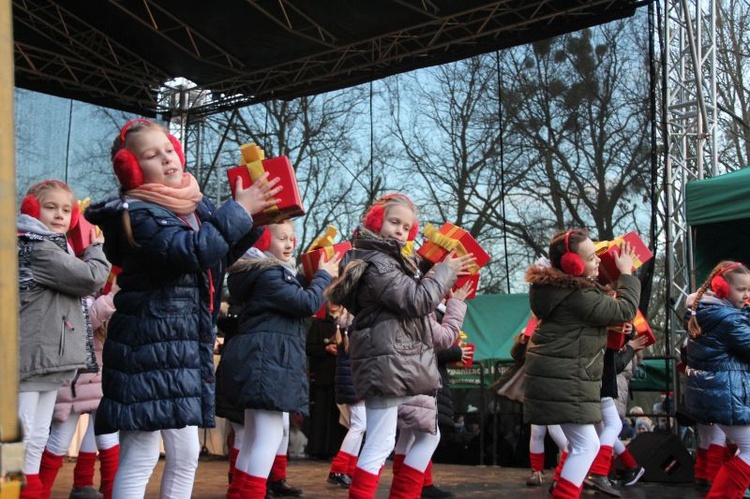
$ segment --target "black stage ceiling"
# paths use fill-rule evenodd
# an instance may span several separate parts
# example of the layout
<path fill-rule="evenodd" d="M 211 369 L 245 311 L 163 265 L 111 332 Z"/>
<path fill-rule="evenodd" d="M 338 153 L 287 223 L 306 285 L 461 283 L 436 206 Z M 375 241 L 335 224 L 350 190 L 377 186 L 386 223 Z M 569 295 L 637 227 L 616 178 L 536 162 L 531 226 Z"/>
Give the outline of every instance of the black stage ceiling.
<path fill-rule="evenodd" d="M 272 99 L 288 99 L 339 89 L 418 68 L 432 66 L 522 44 L 633 15 L 635 9 L 649 0 L 196 0 L 13 0 L 15 80 L 19 87 L 149 116 L 170 112 L 171 105 L 158 99 L 158 89 L 167 81 L 182 76 L 212 93 L 212 98 L 190 112 L 203 115 Z"/>

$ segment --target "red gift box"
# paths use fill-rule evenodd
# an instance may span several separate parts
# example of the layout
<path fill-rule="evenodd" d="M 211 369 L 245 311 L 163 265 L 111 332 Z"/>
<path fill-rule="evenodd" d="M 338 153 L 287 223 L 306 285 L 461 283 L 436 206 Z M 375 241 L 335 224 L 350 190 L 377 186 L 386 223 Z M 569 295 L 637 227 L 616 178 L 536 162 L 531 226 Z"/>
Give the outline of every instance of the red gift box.
<path fill-rule="evenodd" d="M 638 336 L 646 335 L 648 339 L 645 347 L 647 347 L 657 342 L 652 330 L 647 320 L 639 309 L 636 316 L 632 322 Z M 608 329 L 607 348 L 611 349 L 618 350 L 624 346 L 626 339 L 625 335 L 622 332 L 623 328 L 621 324 L 617 326 L 610 326 Z"/>
<path fill-rule="evenodd" d="M 476 264 L 469 269 L 469 274 L 476 274 L 478 270 L 489 262 L 490 256 L 467 231 L 451 223 L 446 222 L 438 230 L 432 224 L 427 224 L 423 230 L 426 239 L 424 243 L 417 252 L 421 256 L 425 259 L 433 263 L 441 262 L 453 249 L 458 257 L 469 253 L 473 254 Z"/>
<path fill-rule="evenodd" d="M 476 290 L 477 292 L 480 276 L 479 272 L 474 274 L 466 275 L 458 277 L 456 282 L 452 288 L 453 292 L 460 288 L 467 282 L 472 282 L 472 287 L 471 291 L 465 299 L 472 299 L 476 297 Z"/>
<path fill-rule="evenodd" d="M 105 295 L 111 292 L 113 286 L 117 276 L 121 273 L 122 269 L 118 266 L 112 265 L 109 276 L 102 289 L 101 292 L 102 295 Z"/>
<path fill-rule="evenodd" d="M 469 351 L 469 358 L 465 361 L 458 361 L 451 364 L 455 367 L 459 367 L 468 368 L 472 367 L 474 358 L 475 348 L 475 344 L 471 343 L 460 343 L 459 345 L 463 348 L 467 348 Z"/>
<path fill-rule="evenodd" d="M 312 279 L 318 267 L 319 260 L 321 255 L 325 255 L 327 261 L 336 255 L 343 256 L 344 253 L 352 248 L 350 242 L 333 243 L 338 234 L 338 230 L 333 226 L 328 226 L 324 234 L 315 239 L 312 244 L 308 247 L 307 251 L 300 255 L 300 259 L 303 267 L 303 272 L 308 279 Z"/>
<path fill-rule="evenodd" d="M 253 215 L 253 222 L 254 226 L 266 225 L 276 223 L 286 219 L 304 215 L 305 213 L 294 170 L 288 157 L 282 156 L 263 160 L 263 151 L 254 144 L 246 144 L 241 147 L 243 155 L 244 164 L 226 170 L 233 198 L 235 194 L 236 181 L 238 177 L 242 178 L 242 188 L 249 188 L 264 172 L 268 172 L 268 181 L 276 178 L 280 179 L 278 185 L 283 188 L 276 196 L 282 200 L 277 204 Z"/>
<path fill-rule="evenodd" d="M 523 333 L 524 337 L 530 338 L 539 326 L 540 320 L 536 316 L 532 314 L 525 327 Z"/>
<path fill-rule="evenodd" d="M 312 279 L 318 268 L 319 259 L 321 255 L 325 255 L 325 260 L 329 260 L 336 255 L 342 256 L 344 253 L 352 248 L 351 242 L 343 242 L 336 244 L 315 249 L 304 253 L 300 255 L 304 275 L 308 278 L 308 280 Z"/>
<path fill-rule="evenodd" d="M 612 241 L 607 241 L 599 242 L 596 246 L 596 251 L 597 255 L 600 259 L 598 280 L 603 284 L 607 284 L 616 282 L 620 275 L 614 259 L 619 253 L 621 245 L 625 242 L 629 243 L 634 253 L 634 263 L 633 268 L 637 269 L 654 257 L 651 252 L 634 230 Z"/>
<path fill-rule="evenodd" d="M 85 250 L 91 245 L 94 239 L 95 235 L 100 235 L 101 231 L 98 226 L 93 225 L 84 218 L 83 214 L 90 204 L 90 200 L 88 197 L 78 201 L 79 216 L 77 225 L 69 230 L 67 234 L 68 241 L 76 256 L 81 256 Z"/>

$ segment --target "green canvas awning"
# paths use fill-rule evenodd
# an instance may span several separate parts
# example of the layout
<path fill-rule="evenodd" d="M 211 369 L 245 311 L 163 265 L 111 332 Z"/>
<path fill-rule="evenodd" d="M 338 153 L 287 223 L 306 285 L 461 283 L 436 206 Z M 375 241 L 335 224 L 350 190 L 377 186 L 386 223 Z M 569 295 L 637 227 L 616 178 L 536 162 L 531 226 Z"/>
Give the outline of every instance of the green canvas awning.
<path fill-rule="evenodd" d="M 530 316 L 529 299 L 526 293 L 509 294 L 481 295 L 467 302 L 468 307 L 462 330 L 469 336 L 468 342 L 476 344 L 475 357 L 476 361 L 493 360 L 512 360 L 510 353 L 514 336 L 522 331 Z"/>
<path fill-rule="evenodd" d="M 689 182 L 686 187 L 686 218 L 693 229 L 695 256 L 696 286 L 700 285 L 716 264 L 722 260 L 735 260 L 750 264 L 750 168 L 744 168 L 738 171 L 707 179 Z"/>

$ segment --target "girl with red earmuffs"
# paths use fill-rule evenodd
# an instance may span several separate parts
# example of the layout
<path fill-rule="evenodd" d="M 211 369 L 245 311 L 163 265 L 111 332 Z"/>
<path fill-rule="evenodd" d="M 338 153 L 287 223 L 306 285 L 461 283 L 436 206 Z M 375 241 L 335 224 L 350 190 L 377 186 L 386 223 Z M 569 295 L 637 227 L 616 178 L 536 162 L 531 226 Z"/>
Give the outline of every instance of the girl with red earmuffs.
<path fill-rule="evenodd" d="M 747 388 L 750 384 L 750 319 L 745 308 L 750 295 L 750 270 L 740 262 L 723 261 L 714 268 L 688 307 L 690 318 L 688 322 L 689 337 L 686 349 L 686 383 L 685 400 L 688 413 L 700 423 L 717 425 L 738 448 L 738 452 L 721 466 L 706 497 L 734 499 L 743 497 L 744 492 L 750 485 L 750 401 Z"/>
<path fill-rule="evenodd" d="M 526 422 L 539 425 L 560 425 L 569 443 L 567 458 L 552 492 L 554 498 L 577 498 L 590 467 L 599 450 L 599 439 L 594 425 L 602 420 L 600 394 L 607 326 L 631 321 L 636 315 L 640 292 L 640 281 L 632 275 L 633 260 L 630 245 L 624 244 L 615 260 L 621 275 L 614 287 L 615 295 L 596 283 L 599 262 L 593 242 L 584 231 L 571 230 L 555 234 L 549 246 L 549 264 L 534 264 L 526 271 L 526 281 L 531 284 L 529 294 L 531 310 L 541 321 L 527 344 L 524 418 Z"/>
<path fill-rule="evenodd" d="M 97 413 L 94 432 L 98 435 L 120 431 L 120 460 L 113 488 L 113 498 L 142 498 L 160 454 L 160 436 L 164 442 L 165 462 L 160 494 L 162 498 L 190 498 L 200 449 L 197 426 L 214 427 L 214 381 L 213 348 L 225 268 L 245 252 L 259 237 L 260 231 L 254 231 L 252 215 L 276 202 L 274 182 L 259 182 L 244 190 L 238 180 L 236 196 L 217 209 L 200 191 L 194 176 L 184 171 L 184 155 L 178 141 L 161 126 L 146 119 L 131 120 L 119 131 L 112 147 L 113 168 L 121 186 L 121 196 L 88 207 L 85 218 L 100 227 L 105 235 L 104 250 L 109 260 L 122 269 L 117 281 L 120 288 L 113 301 L 116 309 L 109 322 L 107 339 L 103 347 L 102 398 Z"/>
<path fill-rule="evenodd" d="M 328 291 L 330 301 L 342 305 L 355 316 L 349 331 L 351 371 L 357 395 L 365 400 L 366 416 L 366 440 L 360 454 L 349 492 L 349 498 L 370 499 L 375 497 L 381 468 L 394 448 L 399 405 L 420 394 L 435 394 L 440 385 L 440 375 L 438 371 L 429 318 L 454 284 L 458 274 L 468 269 L 474 260 L 471 254 L 456 258 L 452 253 L 424 275 L 420 275 L 417 261 L 402 253 L 407 242 L 414 239 L 419 229 L 415 205 L 404 194 L 391 194 L 379 198 L 368 211 L 353 240 L 354 249 L 347 253 L 345 270 Z M 392 482 L 390 498 L 409 498 L 420 497 L 427 460 L 423 460 L 421 470 L 404 464 Z"/>
<path fill-rule="evenodd" d="M 86 368 L 89 360 L 87 346 L 87 313 L 82 299 L 102 288 L 109 274 L 110 265 L 103 254 L 101 236 L 88 247 L 80 259 L 74 255 L 67 242 L 66 233 L 78 223 L 79 212 L 74 194 L 65 183 L 55 180 L 48 180 L 31 186 L 22 202 L 17 222 L 19 271 L 19 381 L 18 410 L 25 446 L 23 470 L 26 482 L 21 493 L 22 498 L 36 499 L 42 496 L 42 484 L 39 474 L 42 454 L 47 441 L 58 389 L 61 384 L 72 381 L 78 369 Z"/>
<path fill-rule="evenodd" d="M 232 298 L 243 305 L 239 314 L 237 333 L 225 343 L 217 372 L 220 398 L 229 399 L 234 407 L 244 412 L 244 425 L 235 427 L 235 439 L 242 438 L 227 496 L 231 499 L 265 499 L 267 492 L 267 481 L 271 473 L 271 495 L 300 495 L 302 491 L 286 484 L 284 471 L 279 469 L 285 467 L 288 442 L 284 427 L 285 413 L 288 427 L 288 413 L 297 412 L 307 415 L 309 402 L 306 363 L 306 334 L 305 321 L 323 305 L 323 291 L 338 273 L 340 255 L 327 260 L 322 256 L 317 270 L 309 282 L 297 274 L 294 254 L 295 238 L 293 221 L 287 221 L 267 227 L 255 246 L 229 269 L 227 284 Z"/>

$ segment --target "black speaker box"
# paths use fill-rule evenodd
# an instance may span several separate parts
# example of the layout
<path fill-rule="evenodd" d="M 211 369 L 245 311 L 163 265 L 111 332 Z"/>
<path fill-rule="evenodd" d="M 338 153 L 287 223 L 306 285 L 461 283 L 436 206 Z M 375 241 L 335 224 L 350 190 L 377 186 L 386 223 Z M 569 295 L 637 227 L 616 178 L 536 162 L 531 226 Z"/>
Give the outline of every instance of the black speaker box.
<path fill-rule="evenodd" d="M 669 433 L 654 432 L 656 433 L 640 433 L 629 443 L 628 448 L 635 459 L 645 470 L 642 481 L 657 482 L 692 482 L 694 471 L 694 459 L 676 435 Z"/>

